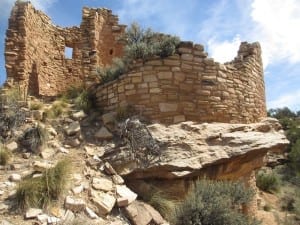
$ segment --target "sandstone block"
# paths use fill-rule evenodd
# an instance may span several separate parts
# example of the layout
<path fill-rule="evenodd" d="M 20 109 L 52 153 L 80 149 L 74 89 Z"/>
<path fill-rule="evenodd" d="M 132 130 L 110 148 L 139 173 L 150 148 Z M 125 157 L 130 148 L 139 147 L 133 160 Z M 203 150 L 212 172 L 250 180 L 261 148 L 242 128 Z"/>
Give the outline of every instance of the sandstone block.
<path fill-rule="evenodd" d="M 84 112 L 83 110 L 76 112 L 72 114 L 72 118 L 78 121 L 81 120 L 87 116 Z"/>
<path fill-rule="evenodd" d="M 147 75 L 143 76 L 144 83 L 145 82 L 152 82 L 157 81 L 157 77 L 154 75 Z"/>
<path fill-rule="evenodd" d="M 20 174 L 16 174 L 14 173 L 9 176 L 9 180 L 13 182 L 17 182 L 21 181 L 21 175 Z"/>
<path fill-rule="evenodd" d="M 173 112 L 177 111 L 178 107 L 178 104 L 176 103 L 159 103 L 159 108 L 161 112 Z"/>
<path fill-rule="evenodd" d="M 106 214 L 110 213 L 110 212 L 114 206 L 116 201 L 115 197 L 110 194 L 107 194 L 102 192 L 98 192 L 94 194 L 93 201 L 95 205 L 98 209 L 98 213 L 102 215 L 106 215 Z"/>
<path fill-rule="evenodd" d="M 78 121 L 74 121 L 76 122 L 73 122 L 68 126 L 65 128 L 65 131 L 68 136 L 70 136 L 78 133 L 79 131 L 80 133 L 81 128 L 80 130 L 80 125 Z"/>
<path fill-rule="evenodd" d="M 101 117 L 104 124 L 113 123 L 115 120 L 116 114 L 118 113 L 114 112 L 108 112 L 110 113 L 106 113 L 101 116 L 103 117 Z"/>
<path fill-rule="evenodd" d="M 100 140 L 107 140 L 112 139 L 113 135 L 109 132 L 107 128 L 103 126 L 103 128 L 102 126 L 98 132 L 96 132 L 95 137 L 96 138 Z"/>
<path fill-rule="evenodd" d="M 67 196 L 65 200 L 65 208 L 71 210 L 73 212 L 80 212 L 84 210 L 86 206 L 86 204 L 83 199 L 74 198 L 70 196 Z"/>
<path fill-rule="evenodd" d="M 161 79 L 171 79 L 173 74 L 171 73 L 173 72 L 169 72 L 165 71 L 167 72 L 159 72 L 158 74 L 158 78 Z"/>
<path fill-rule="evenodd" d="M 113 191 L 114 187 L 113 188 L 113 183 L 110 179 L 102 177 L 99 178 L 95 177 L 92 180 L 92 187 L 97 190 L 107 191 L 105 192 Z"/>
<path fill-rule="evenodd" d="M 13 141 L 14 142 L 10 142 L 10 143 L 6 145 L 6 148 L 11 151 L 14 151 L 18 149 L 18 144 L 17 143 Z"/>
<path fill-rule="evenodd" d="M 40 213 L 41 215 L 43 211 L 41 210 L 43 209 L 34 208 L 30 208 L 26 211 L 25 218 L 28 219 L 32 219 L 36 218 Z"/>
<path fill-rule="evenodd" d="M 135 199 L 136 201 L 137 195 L 137 194 L 132 191 L 125 185 L 117 185 L 116 188 L 117 195 L 121 198 L 123 198 L 127 199 L 128 204 L 131 204 Z"/>

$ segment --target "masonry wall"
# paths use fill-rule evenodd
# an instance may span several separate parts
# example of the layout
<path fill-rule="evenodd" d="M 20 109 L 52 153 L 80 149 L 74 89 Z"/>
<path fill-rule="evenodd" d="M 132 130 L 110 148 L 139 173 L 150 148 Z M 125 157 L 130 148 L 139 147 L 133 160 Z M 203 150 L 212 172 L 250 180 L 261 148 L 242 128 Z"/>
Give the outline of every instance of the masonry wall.
<path fill-rule="evenodd" d="M 212 59 L 208 58 L 201 45 L 193 45 L 193 43 L 187 42 L 181 44 L 177 54 L 164 59 L 157 58 L 143 63 L 139 63 L 135 64 L 131 72 L 122 76 L 117 80 L 100 86 L 96 89 L 97 105 L 106 111 L 114 110 L 127 105 L 132 105 L 143 115 L 154 121 L 159 121 L 165 123 L 174 123 L 182 121 L 190 120 L 202 122 L 215 122 L 246 123 L 255 122 L 266 115 L 265 95 L 260 45 L 257 43 L 249 44 L 245 42 L 241 44 L 237 57 L 231 63 L 221 64 L 216 62 Z"/>
<path fill-rule="evenodd" d="M 29 2 L 17 2 L 12 10 L 6 37 L 5 49 L 5 53 L 7 76 L 7 84 L 17 84 L 27 93 L 38 96 L 55 96 L 63 92 L 72 85 L 74 86 L 84 84 L 88 86 L 98 80 L 95 73 L 97 67 L 110 63 L 113 57 L 121 56 L 123 47 L 118 41 L 119 37 L 124 33 L 125 26 L 118 24 L 118 18 L 112 14 L 111 10 L 84 8 L 83 10 L 81 27 L 76 26 L 67 28 L 62 28 L 52 24 L 51 19 L 46 15 L 40 11 L 35 9 Z M 66 46 L 72 48 L 73 52 L 71 58 L 65 57 L 65 50 Z M 108 45 L 110 49 L 103 48 Z"/>

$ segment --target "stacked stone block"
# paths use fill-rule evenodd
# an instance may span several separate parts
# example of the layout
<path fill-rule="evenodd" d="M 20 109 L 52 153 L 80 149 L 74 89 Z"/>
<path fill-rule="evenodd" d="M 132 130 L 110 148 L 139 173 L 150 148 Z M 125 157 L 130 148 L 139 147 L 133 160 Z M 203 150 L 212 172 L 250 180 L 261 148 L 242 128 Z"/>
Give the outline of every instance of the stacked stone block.
<path fill-rule="evenodd" d="M 41 11 L 34 9 L 30 2 L 25 2 L 17 1 L 11 12 L 8 29 L 6 34 L 5 53 L 7 76 L 7 80 L 6 84 L 17 85 L 21 87 L 23 92 L 38 96 L 55 96 L 68 89 L 71 85 L 75 86 L 84 84 L 88 86 L 97 80 L 95 73 L 98 66 L 105 65 L 111 63 L 113 57 L 117 57 L 121 56 L 123 48 L 119 41 L 126 27 L 118 24 L 118 18 L 112 14 L 111 10 L 103 9 L 98 9 L 84 8 L 80 27 L 75 27 L 63 28 L 53 25 L 50 18 Z M 73 48 L 72 58 L 65 57 L 65 47 Z"/>
<path fill-rule="evenodd" d="M 190 42 L 182 42 L 178 50 L 178 54 L 168 57 L 164 59 L 158 58 L 147 61 L 134 64 L 133 68 L 128 74 L 122 75 L 119 79 L 98 87 L 96 91 L 97 101 L 98 106 L 106 111 L 115 110 L 119 107 L 124 107 L 127 105 L 132 105 L 143 115 L 148 117 L 152 120 L 170 124 L 189 120 L 203 122 L 215 122 L 244 123 L 257 122 L 261 118 L 266 116 L 265 96 L 264 89 L 263 71 L 260 47 L 258 43 L 249 44 L 245 42 L 241 44 L 237 58 L 231 62 L 226 64 L 221 64 L 208 57 L 201 45 L 195 45 Z"/>

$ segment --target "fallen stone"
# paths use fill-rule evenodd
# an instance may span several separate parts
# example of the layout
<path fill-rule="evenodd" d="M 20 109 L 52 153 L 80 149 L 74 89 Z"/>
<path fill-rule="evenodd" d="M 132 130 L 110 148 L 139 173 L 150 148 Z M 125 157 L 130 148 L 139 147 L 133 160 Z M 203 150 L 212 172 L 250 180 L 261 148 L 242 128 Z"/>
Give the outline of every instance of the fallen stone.
<path fill-rule="evenodd" d="M 129 202 L 127 198 L 123 197 L 118 197 L 117 200 L 117 205 L 120 207 L 124 207 L 129 205 Z"/>
<path fill-rule="evenodd" d="M 33 163 L 33 167 L 34 171 L 41 172 L 45 171 L 47 169 L 54 167 L 54 165 L 47 162 L 34 161 Z"/>
<path fill-rule="evenodd" d="M 40 213 L 41 215 L 43 211 L 41 210 L 43 209 L 34 208 L 30 208 L 26 211 L 25 218 L 26 219 L 35 219 Z"/>
<path fill-rule="evenodd" d="M 0 225 L 13 225 L 13 224 L 6 220 L 1 220 Z"/>
<path fill-rule="evenodd" d="M 108 112 L 110 113 L 106 113 L 102 115 L 102 120 L 104 124 L 113 123 L 115 120 L 115 118 L 117 114 L 116 112 Z"/>
<path fill-rule="evenodd" d="M 79 194 L 80 193 L 84 190 L 84 186 L 82 185 L 78 185 L 80 186 L 77 186 L 73 188 L 72 187 L 72 192 L 75 194 Z"/>
<path fill-rule="evenodd" d="M 49 216 L 46 214 L 38 214 L 40 215 L 36 215 L 38 216 L 36 217 L 39 222 L 43 223 L 47 222 Z"/>
<path fill-rule="evenodd" d="M 31 157 L 31 153 L 29 152 L 24 152 L 22 155 L 23 158 L 25 159 L 29 159 Z"/>
<path fill-rule="evenodd" d="M 106 214 L 110 213 L 115 204 L 116 200 L 115 197 L 110 194 L 105 193 L 101 192 L 94 192 L 92 193 L 93 199 L 92 197 L 93 202 L 97 208 L 98 209 L 98 213 L 102 215 L 106 215 Z"/>
<path fill-rule="evenodd" d="M 50 216 L 52 217 L 48 217 L 47 221 L 48 225 L 56 224 L 60 222 L 61 220 L 61 219 L 56 217 Z"/>
<path fill-rule="evenodd" d="M 81 120 L 87 116 L 84 112 L 83 110 L 80 111 L 72 114 L 72 117 L 73 119 L 78 121 Z"/>
<path fill-rule="evenodd" d="M 124 184 L 124 181 L 122 177 L 116 174 L 117 175 L 113 175 L 112 178 L 112 179 L 114 183 L 115 184 L 119 185 Z"/>
<path fill-rule="evenodd" d="M 101 177 L 100 178 L 94 177 L 92 181 L 92 187 L 97 190 L 100 190 L 108 192 L 113 190 L 114 189 L 113 187 L 113 183 L 110 179 Z"/>
<path fill-rule="evenodd" d="M 105 162 L 104 167 L 105 172 L 109 175 L 116 175 L 117 173 L 114 169 L 110 164 L 111 163 Z"/>
<path fill-rule="evenodd" d="M 18 144 L 17 143 L 13 141 L 14 142 L 10 142 L 10 143 L 6 145 L 6 148 L 11 151 L 14 151 L 18 149 Z"/>
<path fill-rule="evenodd" d="M 4 212 L 8 210 L 9 209 L 9 205 L 4 203 L 0 203 L 0 212 Z"/>
<path fill-rule="evenodd" d="M 67 210 L 62 218 L 62 221 L 67 222 L 65 223 L 69 223 L 72 222 L 75 218 L 75 216 L 73 212 L 69 210 Z"/>
<path fill-rule="evenodd" d="M 78 121 L 74 121 L 76 122 L 72 122 L 70 125 L 65 128 L 65 131 L 68 136 L 74 135 L 80 132 L 81 128 L 80 129 L 80 125 Z"/>
<path fill-rule="evenodd" d="M 59 150 L 61 153 L 68 154 L 69 152 L 69 150 L 63 147 L 60 147 Z"/>
<path fill-rule="evenodd" d="M 134 201 L 136 200 L 137 196 L 137 194 L 132 191 L 127 187 L 124 185 L 116 185 L 116 192 L 119 197 L 124 198 L 128 200 L 128 204 L 130 204 Z"/>
<path fill-rule="evenodd" d="M 70 196 L 67 196 L 65 200 L 65 208 L 71 210 L 73 212 L 80 212 L 84 210 L 86 205 L 86 204 L 83 199 L 77 199 Z"/>
<path fill-rule="evenodd" d="M 52 157 L 56 152 L 54 149 L 50 148 L 44 148 L 41 152 L 40 154 L 43 159 L 48 159 Z"/>
<path fill-rule="evenodd" d="M 13 182 L 17 182 L 21 181 L 21 175 L 19 174 L 14 174 L 16 173 L 12 174 L 9 176 L 9 180 Z"/>
<path fill-rule="evenodd" d="M 85 210 L 86 215 L 90 218 L 92 219 L 96 219 L 99 218 L 95 212 L 91 209 L 88 207 L 86 207 Z"/>
<path fill-rule="evenodd" d="M 112 133 L 109 132 L 107 128 L 103 126 L 104 127 L 99 128 L 101 129 L 95 133 L 95 138 L 97 138 L 99 140 L 107 140 L 112 139 L 113 136 Z"/>
<path fill-rule="evenodd" d="M 133 225 L 148 225 L 152 221 L 156 224 L 162 225 L 163 224 L 167 224 L 167 223 L 157 211 L 151 206 L 143 202 L 139 201 L 134 201 L 134 202 L 126 207 L 123 208 L 125 214 L 130 221 Z"/>
<path fill-rule="evenodd" d="M 73 138 L 65 140 L 65 144 L 68 145 L 72 147 L 76 147 L 80 146 L 81 143 L 78 138 Z"/>

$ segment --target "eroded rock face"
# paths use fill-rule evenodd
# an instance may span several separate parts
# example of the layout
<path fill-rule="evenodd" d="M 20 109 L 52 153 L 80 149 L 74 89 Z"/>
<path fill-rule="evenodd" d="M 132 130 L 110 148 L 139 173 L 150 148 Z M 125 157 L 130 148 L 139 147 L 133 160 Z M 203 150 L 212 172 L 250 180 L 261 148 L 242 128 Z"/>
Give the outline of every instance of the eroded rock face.
<path fill-rule="evenodd" d="M 117 153 L 104 156 L 116 169 L 118 173 L 126 177 L 126 179 L 173 179 L 195 177 L 204 175 L 211 178 L 218 178 L 233 179 L 241 177 L 250 173 L 254 170 L 260 168 L 263 164 L 263 159 L 268 151 L 283 151 L 289 142 L 281 129 L 280 125 L 276 119 L 266 118 L 259 123 L 245 124 L 205 123 L 199 124 L 192 122 L 185 122 L 168 126 L 157 124 L 147 126 L 152 136 L 157 140 L 160 146 L 160 155 L 149 154 L 148 158 L 143 160 L 138 160 L 133 157 L 127 157 L 131 155 L 132 148 L 123 147 L 121 151 L 116 151 Z"/>

